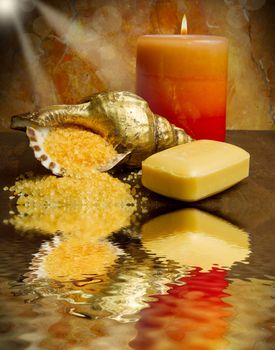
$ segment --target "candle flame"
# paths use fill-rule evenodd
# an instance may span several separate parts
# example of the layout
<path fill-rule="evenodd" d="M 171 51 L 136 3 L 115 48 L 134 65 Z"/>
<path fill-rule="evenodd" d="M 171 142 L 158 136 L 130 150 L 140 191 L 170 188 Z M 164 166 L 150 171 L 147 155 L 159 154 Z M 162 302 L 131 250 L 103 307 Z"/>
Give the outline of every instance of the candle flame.
<path fill-rule="evenodd" d="M 183 35 L 187 34 L 187 19 L 185 14 L 184 14 L 182 19 L 181 30 L 181 34 Z"/>

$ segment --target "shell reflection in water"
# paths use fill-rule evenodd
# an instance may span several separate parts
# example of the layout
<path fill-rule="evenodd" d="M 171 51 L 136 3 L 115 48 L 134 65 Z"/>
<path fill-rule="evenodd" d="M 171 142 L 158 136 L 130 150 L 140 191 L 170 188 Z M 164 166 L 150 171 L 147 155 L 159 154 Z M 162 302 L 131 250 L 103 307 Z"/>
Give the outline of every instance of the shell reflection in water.
<path fill-rule="evenodd" d="M 94 207 L 54 207 L 50 208 L 17 206 L 19 213 L 9 220 L 17 230 L 25 231 L 34 235 L 42 232 L 45 235 L 54 235 L 50 240 L 42 243 L 41 247 L 32 260 L 29 271 L 26 275 L 25 282 L 41 295 L 57 295 L 59 299 L 65 299 L 74 303 L 85 304 L 89 302 L 93 295 L 100 292 L 109 282 L 108 273 L 115 269 L 118 256 L 124 254 L 122 250 L 116 247 L 105 239 L 114 232 L 129 224 L 131 211 L 127 212 L 122 208 L 113 206 L 108 209 Z"/>
<path fill-rule="evenodd" d="M 129 221 L 133 208 L 125 213 L 125 208 L 111 207 L 104 211 L 95 207 L 59 207 L 45 208 L 44 206 L 32 207 L 17 206 L 19 213 L 10 217 L 10 223 L 14 225 L 17 230 L 24 231 L 33 235 L 38 234 L 42 229 L 43 235 L 54 235 L 51 239 L 44 242 L 32 260 L 29 271 L 25 276 L 25 283 L 32 291 L 43 297 L 52 296 L 83 308 L 82 312 L 92 318 L 99 318 L 106 317 L 124 322 L 131 322 L 137 320 L 137 313 L 146 306 L 149 296 L 158 293 L 164 293 L 167 289 L 166 284 L 175 278 L 177 271 L 175 265 L 156 258 L 152 259 L 144 253 L 141 246 L 130 243 L 122 248 L 112 239 L 113 243 L 106 239 L 112 232 L 121 230 Z M 131 230 L 128 226 L 126 234 L 131 235 Z"/>
<path fill-rule="evenodd" d="M 138 312 L 147 306 L 147 303 L 154 299 L 154 295 L 167 293 L 167 285 L 179 275 L 179 270 L 175 264 L 166 262 L 161 259 L 153 259 L 145 254 L 142 250 L 138 250 L 133 254 L 124 256 L 115 272 L 112 276 L 112 282 L 107 287 L 104 294 L 101 298 L 96 301 L 98 307 L 110 313 L 110 317 L 121 322 L 130 322 L 137 321 L 140 317 Z M 186 271 L 182 268 L 181 275 Z"/>
<path fill-rule="evenodd" d="M 119 255 L 124 253 L 107 241 L 91 240 L 85 238 L 81 240 L 77 237 L 73 237 L 63 240 L 57 235 L 49 242 L 44 242 L 41 246 L 40 250 L 36 253 L 31 265 L 30 270 L 25 281 L 34 285 L 37 291 L 44 295 L 56 294 L 61 298 L 68 299 L 75 303 L 86 303 L 89 296 L 102 290 L 109 280 L 108 274 L 115 266 L 115 262 Z"/>
<path fill-rule="evenodd" d="M 43 243 L 33 259 L 25 282 L 32 286 L 36 292 L 43 296 L 56 295 L 59 299 L 66 300 L 75 305 L 87 306 L 83 311 L 92 318 L 99 318 L 106 317 L 123 322 L 132 322 L 137 320 L 139 316 L 137 313 L 146 306 L 152 295 L 165 293 L 167 289 L 167 284 L 176 278 L 179 273 L 176 265 L 156 258 L 152 259 L 145 254 L 140 247 L 129 247 L 131 253 L 110 242 L 106 240 L 89 240 L 69 235 L 63 241 L 61 236 L 55 236 L 49 241 Z"/>
<path fill-rule="evenodd" d="M 164 215 L 154 219 L 145 224 L 142 229 L 142 241 L 145 249 L 153 254 L 164 257 L 168 260 L 174 260 L 180 265 L 185 265 L 189 267 L 188 271 L 174 283 L 170 283 L 168 292 L 163 295 L 155 295 L 156 300 L 149 303 L 148 308 L 141 311 L 139 320 L 137 324 L 137 336 L 130 344 L 134 350 L 144 349 L 153 350 L 171 349 L 176 350 L 187 349 L 191 350 L 196 349 L 217 350 L 231 348 L 226 337 L 229 326 L 227 319 L 233 315 L 232 306 L 227 302 L 229 281 L 228 280 L 228 270 L 235 262 L 245 260 L 249 254 L 248 235 L 242 230 L 219 218 L 196 209 L 184 209 L 179 211 Z"/>

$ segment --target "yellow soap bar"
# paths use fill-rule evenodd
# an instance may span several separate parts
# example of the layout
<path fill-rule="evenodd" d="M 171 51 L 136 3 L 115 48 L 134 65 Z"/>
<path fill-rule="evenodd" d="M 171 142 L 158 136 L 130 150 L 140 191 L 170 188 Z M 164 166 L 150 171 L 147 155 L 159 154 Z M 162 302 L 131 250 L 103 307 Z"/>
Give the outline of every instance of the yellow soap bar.
<path fill-rule="evenodd" d="M 181 210 L 160 216 L 151 220 L 144 224 L 141 230 L 142 236 L 142 243 L 145 250 L 160 257 L 175 261 L 181 266 L 188 266 L 199 267 L 205 270 L 209 270 L 216 264 L 221 267 L 226 268 L 230 268 L 236 261 L 243 261 L 250 255 L 248 234 L 239 228 L 220 218 L 200 210 L 191 208 Z"/>
<path fill-rule="evenodd" d="M 249 153 L 237 146 L 227 143 L 209 140 L 198 140 L 187 144 L 183 144 L 154 154 L 142 162 L 142 184 L 149 189 L 157 193 L 180 200 L 189 201 L 195 201 L 212 195 L 228 188 L 245 178 L 249 175 L 249 161 L 250 157 Z"/>

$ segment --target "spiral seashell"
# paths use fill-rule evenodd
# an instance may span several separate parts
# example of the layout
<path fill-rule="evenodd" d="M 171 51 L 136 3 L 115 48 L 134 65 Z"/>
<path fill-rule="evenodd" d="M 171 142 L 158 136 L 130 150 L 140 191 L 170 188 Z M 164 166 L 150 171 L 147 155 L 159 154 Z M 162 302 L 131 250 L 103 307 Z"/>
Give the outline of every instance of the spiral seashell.
<path fill-rule="evenodd" d="M 144 99 L 130 92 L 122 91 L 115 92 L 103 92 L 92 95 L 88 100 L 83 103 L 74 105 L 63 105 L 51 106 L 36 112 L 16 116 L 12 117 L 11 124 L 11 128 L 15 129 L 24 130 L 28 127 L 32 128 L 28 134 L 36 134 L 42 140 L 46 132 L 43 128 L 47 128 L 65 125 L 77 125 L 89 129 L 93 132 L 99 134 L 116 147 L 119 156 L 115 159 L 107 167 L 102 166 L 101 170 L 105 171 L 118 164 L 124 164 L 130 167 L 139 167 L 142 161 L 152 154 L 159 151 L 184 143 L 192 141 L 191 137 L 186 134 L 184 130 L 179 128 L 168 122 L 168 120 L 160 116 L 153 113 Z M 49 168 L 48 162 L 45 166 Z"/>

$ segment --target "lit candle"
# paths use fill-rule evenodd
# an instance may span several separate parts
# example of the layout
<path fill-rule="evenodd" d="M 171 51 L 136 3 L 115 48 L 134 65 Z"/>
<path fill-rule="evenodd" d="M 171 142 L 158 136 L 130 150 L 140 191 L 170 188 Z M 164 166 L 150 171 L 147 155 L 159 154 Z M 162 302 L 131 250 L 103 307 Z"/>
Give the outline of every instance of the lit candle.
<path fill-rule="evenodd" d="M 195 139 L 211 139 L 221 141 L 225 141 L 226 113 L 227 62 L 228 42 L 224 37 L 204 35 L 187 35 L 187 27 L 184 23 L 185 17 L 183 18 L 182 35 L 146 35 L 139 38 L 137 48 L 137 60 L 136 71 L 137 75 L 136 92 L 148 102 L 153 112 L 165 117 L 177 126 L 181 127 Z"/>

